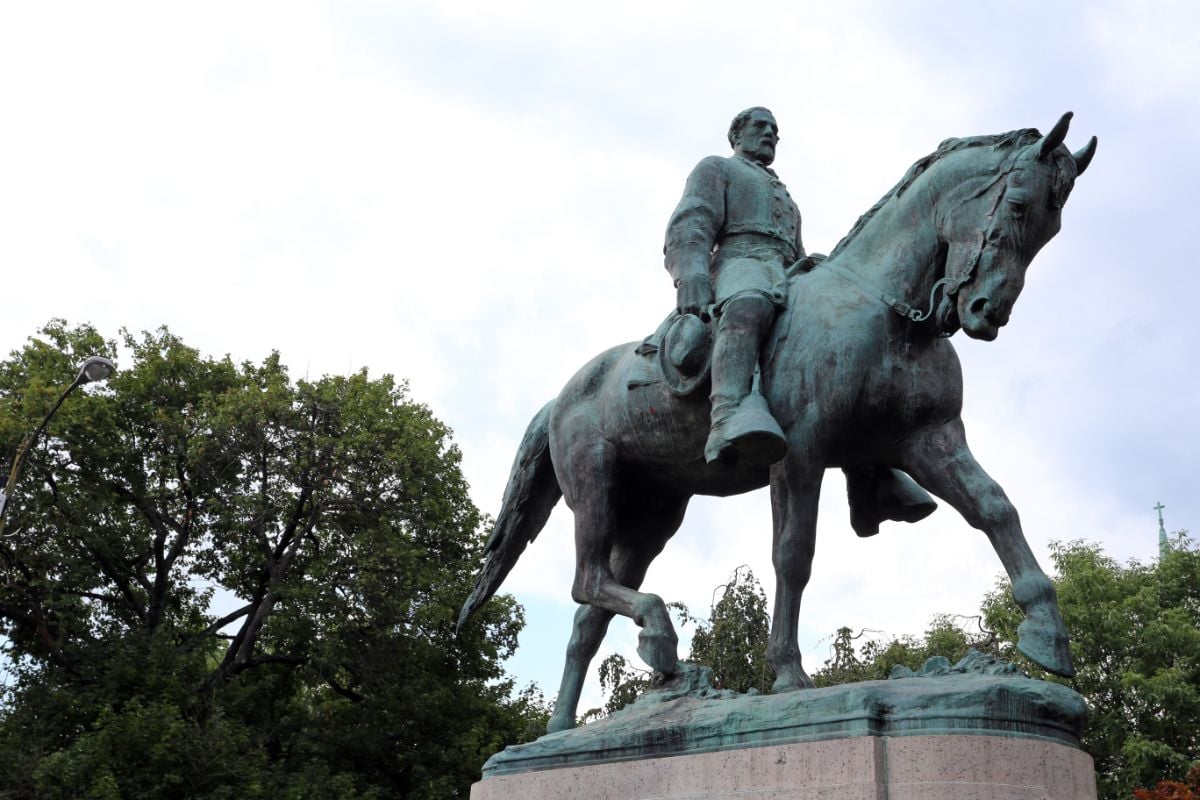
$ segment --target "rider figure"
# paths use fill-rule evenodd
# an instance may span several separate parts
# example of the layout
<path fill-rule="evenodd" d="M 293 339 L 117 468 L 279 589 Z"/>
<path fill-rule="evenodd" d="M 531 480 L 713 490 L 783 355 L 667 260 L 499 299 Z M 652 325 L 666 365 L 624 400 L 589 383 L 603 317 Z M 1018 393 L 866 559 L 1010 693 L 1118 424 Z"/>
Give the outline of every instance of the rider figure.
<path fill-rule="evenodd" d="M 773 463 L 787 452 L 783 434 L 759 393 L 750 393 L 761 345 L 785 299 L 786 269 L 805 254 L 801 239 L 801 216 L 787 189 L 770 168 L 779 138 L 777 123 L 768 108 L 754 107 L 739 113 L 732 121 L 727 137 L 734 151 L 731 157 L 708 156 L 690 174 L 681 200 L 668 222 L 664 261 L 677 289 L 678 312 L 716 318 L 716 333 L 712 360 L 711 427 L 705 450 L 706 462 L 737 459 L 760 465 Z"/>

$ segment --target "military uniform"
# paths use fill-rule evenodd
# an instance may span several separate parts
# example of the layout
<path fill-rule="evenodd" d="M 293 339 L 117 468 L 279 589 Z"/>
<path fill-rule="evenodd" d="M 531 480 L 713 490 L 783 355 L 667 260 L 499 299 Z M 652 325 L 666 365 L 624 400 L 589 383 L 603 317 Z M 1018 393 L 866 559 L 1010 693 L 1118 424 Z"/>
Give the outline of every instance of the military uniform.
<path fill-rule="evenodd" d="M 805 254 L 801 238 L 801 215 L 785 186 L 772 169 L 739 155 L 728 157 L 712 156 L 701 161 L 688 178 L 682 199 L 669 220 L 664 248 L 666 267 L 677 285 L 687 277 L 708 273 L 712 278 L 716 311 L 730 298 L 749 291 L 764 294 L 777 305 L 782 305 L 786 268 Z"/>

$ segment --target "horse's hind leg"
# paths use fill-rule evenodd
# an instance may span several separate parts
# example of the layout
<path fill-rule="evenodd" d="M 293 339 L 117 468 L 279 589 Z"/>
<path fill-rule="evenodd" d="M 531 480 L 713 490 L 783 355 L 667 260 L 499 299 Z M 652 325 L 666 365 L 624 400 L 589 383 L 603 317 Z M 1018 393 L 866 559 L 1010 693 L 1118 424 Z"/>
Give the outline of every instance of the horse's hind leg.
<path fill-rule="evenodd" d="M 1059 612 L 1054 585 L 1041 569 L 1024 536 L 1018 514 L 1001 487 L 980 467 L 967 446 L 962 421 L 957 419 L 940 427 L 919 431 L 907 440 L 901 455 L 904 468 L 922 485 L 954 506 L 970 524 L 987 535 L 1011 579 L 1014 598 L 1027 617 L 1018 628 L 1018 650 L 1052 673 L 1068 677 L 1074 674 L 1067 633 Z"/>
<path fill-rule="evenodd" d="M 562 452 L 563 458 L 555 458 L 565 498 L 575 517 L 576 568 L 571 597 L 576 601 L 629 617 L 642 628 L 639 638 L 638 654 L 650 667 L 667 675 L 673 675 L 677 668 L 677 637 L 666 606 L 660 597 L 629 588 L 615 578 L 610 561 L 613 546 L 620 537 L 618 515 L 623 506 L 632 510 L 625 513 L 627 518 L 637 510 L 630 505 L 638 500 L 631 496 L 636 487 L 619 485 L 619 473 L 615 447 L 595 432 L 586 430 L 573 432 Z"/>
<path fill-rule="evenodd" d="M 818 504 L 823 471 L 815 469 L 794 451 L 771 468 L 771 492 L 774 528 L 772 554 L 776 575 L 776 588 L 774 611 L 767 652 L 768 659 L 777 674 L 771 691 L 778 693 L 813 687 L 813 682 L 803 669 L 798 642 L 798 619 L 802 595 L 810 577 L 815 545 Z"/>
<path fill-rule="evenodd" d="M 639 588 L 649 566 L 682 521 L 687 500 L 653 512 L 641 514 L 639 519 L 619 521 L 622 539 L 613 545 L 610 558 L 610 567 L 615 578 L 623 585 L 635 590 Z M 572 634 L 568 644 L 562 680 L 553 715 L 548 722 L 548 733 L 574 727 L 579 699 L 588 668 L 602 642 L 614 612 L 591 605 L 582 605 L 575 614 Z"/>

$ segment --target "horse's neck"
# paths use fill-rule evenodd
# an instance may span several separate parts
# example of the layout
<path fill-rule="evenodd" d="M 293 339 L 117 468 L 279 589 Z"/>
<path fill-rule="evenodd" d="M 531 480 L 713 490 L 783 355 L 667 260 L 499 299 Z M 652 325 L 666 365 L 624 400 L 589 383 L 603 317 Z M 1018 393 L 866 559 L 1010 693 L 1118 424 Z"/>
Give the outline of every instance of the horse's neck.
<path fill-rule="evenodd" d="M 898 198 L 893 198 L 878 209 L 873 217 L 848 246 L 834 257 L 837 263 L 867 278 L 881 290 L 917 306 L 926 302 L 932 285 L 940 276 L 935 273 L 939 247 L 935 218 L 935 209 L 938 198 L 936 185 L 928 181 L 918 181 Z"/>

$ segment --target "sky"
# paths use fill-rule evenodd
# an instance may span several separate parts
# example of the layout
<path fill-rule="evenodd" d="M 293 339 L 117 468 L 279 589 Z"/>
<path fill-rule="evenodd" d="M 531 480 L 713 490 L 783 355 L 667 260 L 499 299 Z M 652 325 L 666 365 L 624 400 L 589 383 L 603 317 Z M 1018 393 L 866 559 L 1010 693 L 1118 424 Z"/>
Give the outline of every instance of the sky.
<path fill-rule="evenodd" d="M 277 349 L 295 377 L 368 370 L 396 375 L 453 430 L 476 504 L 495 515 L 517 444 L 530 418 L 594 353 L 650 333 L 675 302 L 661 254 L 664 226 L 696 161 L 728 150 L 725 133 L 732 115 L 751 105 L 770 106 L 782 129 L 775 168 L 802 209 L 807 250 L 825 253 L 909 166 L 947 137 L 1051 127 L 1064 111 L 1076 112 L 1066 143 L 1075 150 L 1097 134 L 1098 153 L 1064 209 L 1062 231 L 1036 258 L 1010 324 L 993 343 L 953 339 L 963 363 L 967 435 L 978 460 L 1005 488 L 1044 567 L 1053 541 L 1090 540 L 1118 559 L 1152 560 L 1157 548 L 1155 504 L 1162 501 L 1168 530 L 1200 527 L 1200 496 L 1194 489 L 1198 435 L 1196 201 L 1200 177 L 1200 6 L 1187 2 L 841 2 L 761 2 L 745 8 L 705 0 L 587 3 L 538 1 L 293 2 L 281 3 L 3 3 L 0 8 L 0 351 L 16 350 L 52 317 L 92 323 L 108 336 L 166 325 L 204 353 L 257 361 Z M 973 615 L 1002 570 L 986 539 L 945 506 L 918 525 L 892 525 L 864 541 L 850 532 L 841 476 L 830 472 L 823 491 L 814 573 L 801 612 L 800 643 L 810 672 L 829 658 L 833 632 L 842 625 L 883 637 L 922 633 L 934 613 Z M 684 525 L 647 576 L 644 588 L 703 614 L 735 568 L 748 564 L 772 594 L 769 502 L 761 490 L 735 499 L 693 501 Z M 573 555 L 570 512 L 561 505 L 503 586 L 525 606 L 528 624 L 509 672 L 554 694 L 575 606 L 569 597 Z M 600 653 L 634 653 L 636 627 L 618 619 Z M 603 701 L 593 669 L 581 708 Z"/>

